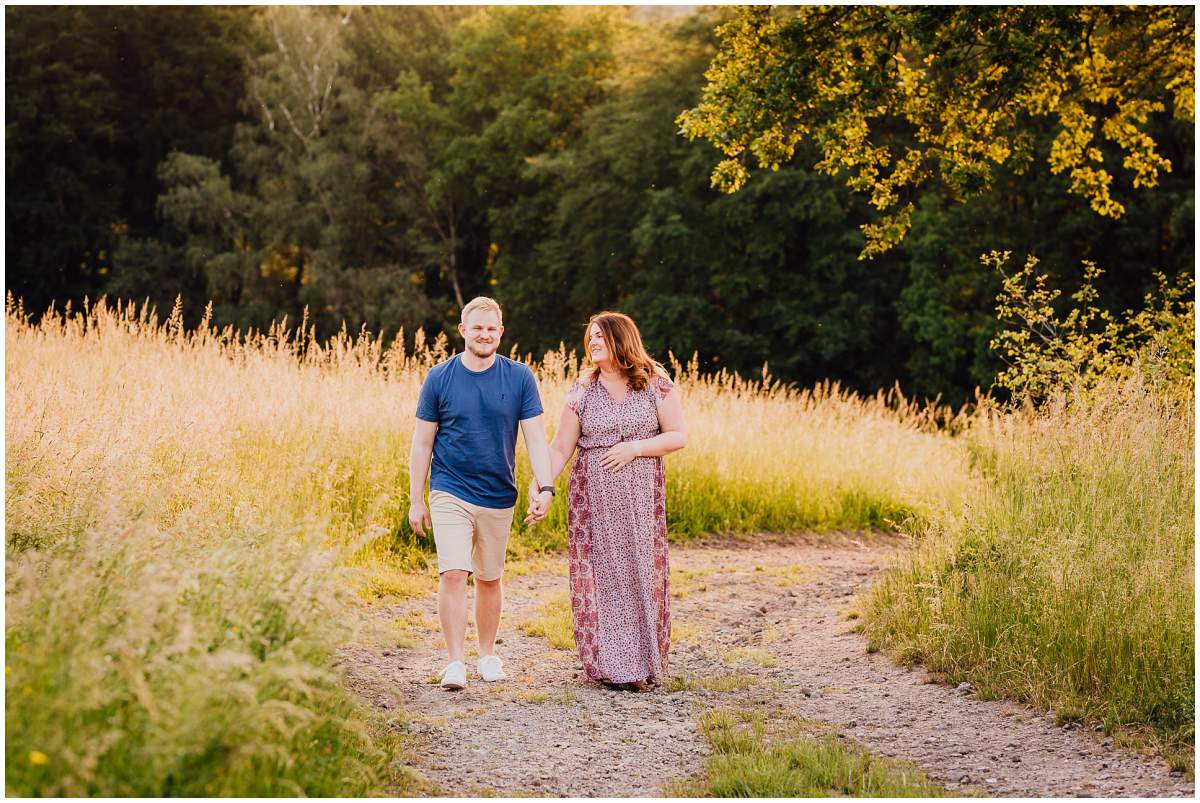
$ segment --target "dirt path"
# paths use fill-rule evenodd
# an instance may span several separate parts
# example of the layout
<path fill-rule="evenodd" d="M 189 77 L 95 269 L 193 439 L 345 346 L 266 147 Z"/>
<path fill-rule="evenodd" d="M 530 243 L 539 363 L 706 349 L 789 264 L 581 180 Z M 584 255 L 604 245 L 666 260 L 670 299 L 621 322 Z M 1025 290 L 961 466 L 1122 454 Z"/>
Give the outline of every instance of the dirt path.
<path fill-rule="evenodd" d="M 865 651 L 865 642 L 843 617 L 853 595 L 901 548 L 895 540 L 877 537 L 868 542 L 827 537 L 744 549 L 729 545 L 672 550 L 674 635 L 669 674 L 685 679 L 683 690 L 632 694 L 583 684 L 575 653 L 551 648 L 544 639 L 519 633 L 517 625 L 534 617 L 543 602 L 566 592 L 565 561 L 556 561 L 536 573 L 506 577 L 507 602 L 500 649 L 510 680 L 487 685 L 474 676 L 474 659 L 467 660 L 473 682 L 463 692 L 447 693 L 431 682 L 444 663 L 433 596 L 378 610 L 380 616 L 409 622 L 416 646 L 398 650 L 347 649 L 343 654 L 352 687 L 379 707 L 400 709 L 394 726 L 420 735 L 415 767 L 438 795 L 661 796 L 673 781 L 701 775 L 708 748 L 695 727 L 695 714 L 710 708 L 761 706 L 834 725 L 846 737 L 879 754 L 911 759 L 954 793 L 1002 796 L 1193 796 L 1195 785 L 1157 759 L 1123 752 L 1101 734 L 1057 727 L 1050 718 L 1013 703 L 980 701 Z"/>

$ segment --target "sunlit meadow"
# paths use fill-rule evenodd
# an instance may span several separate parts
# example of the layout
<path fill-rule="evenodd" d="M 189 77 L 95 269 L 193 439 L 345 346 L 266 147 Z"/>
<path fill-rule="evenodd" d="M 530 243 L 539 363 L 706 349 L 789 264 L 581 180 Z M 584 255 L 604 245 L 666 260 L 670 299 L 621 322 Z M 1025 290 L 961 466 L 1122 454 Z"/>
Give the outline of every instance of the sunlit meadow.
<path fill-rule="evenodd" d="M 389 784 L 390 738 L 351 700 L 328 668 L 331 651 L 355 630 L 353 583 L 346 567 L 350 538 L 371 534 L 369 523 L 353 531 L 345 522 L 356 469 L 394 474 L 395 447 L 384 425 L 400 383 L 381 383 L 352 359 L 338 361 L 336 378 L 321 364 L 298 365 L 287 345 L 267 339 L 243 347 L 209 333 L 185 339 L 176 319 L 157 328 L 144 316 L 99 307 L 86 316 L 50 317 L 36 329 L 10 313 L 7 319 L 6 590 L 6 780 L 10 793 L 49 795 L 331 795 L 372 793 Z"/>
<path fill-rule="evenodd" d="M 185 333 L 178 314 L 159 324 L 147 310 L 99 305 L 84 312 L 44 316 L 37 326 L 11 304 L 6 315 L 6 777 L 9 793 L 49 795 L 351 795 L 416 793 L 409 776 L 394 768 L 405 748 L 344 689 L 330 658 L 363 627 L 365 607 L 378 597 L 430 592 L 429 546 L 407 528 L 407 460 L 417 392 L 426 370 L 448 354 L 447 343 L 418 340 L 415 350 L 346 334 L 323 343 L 284 327 L 248 338 L 206 327 Z M 1066 688 L 1080 713 L 1115 721 L 1169 722 L 1177 734 L 1192 722 L 1182 675 L 1194 662 L 1191 623 L 1192 492 L 1181 484 L 1192 469 L 1191 418 L 1149 416 L 1137 429 L 1111 425 L 1127 407 L 1053 420 L 994 414 L 955 417 L 887 393 L 866 399 L 831 386 L 799 391 L 765 377 L 753 382 L 671 362 L 689 424 L 689 448 L 667 458 L 669 530 L 676 542 L 707 533 L 882 528 L 929 534 L 922 547 L 881 585 L 867 618 L 874 643 L 967 677 L 992 690 L 1062 707 Z M 550 435 L 579 364 L 562 351 L 535 363 Z M 510 549 L 525 556 L 565 545 L 563 494 L 548 521 L 518 529 Z M 980 666 L 1002 667 L 995 655 L 1035 668 L 1016 690 L 994 681 Z M 528 464 L 519 448 L 518 485 L 528 482 Z M 991 568 L 998 555 L 1012 571 L 1002 577 Z"/>
<path fill-rule="evenodd" d="M 282 328 L 246 339 L 208 327 L 185 333 L 178 312 L 161 325 L 145 310 L 100 305 L 83 312 L 45 316 L 37 326 L 11 305 L 6 320 L 7 783 L 20 794 L 364 794 L 401 788 L 387 770 L 391 742 L 349 697 L 329 668 L 332 652 L 355 633 L 362 605 L 373 596 L 427 590 L 427 544 L 419 544 L 407 526 L 407 459 L 417 391 L 426 369 L 446 356 L 445 343 L 389 348 L 375 338 L 342 336 L 323 344 Z M 955 504 L 968 490 L 965 456 L 949 437 L 934 433 L 927 414 L 883 397 L 866 401 L 832 387 L 801 393 L 776 384 L 698 375 L 694 367 L 675 366 L 692 436 L 688 450 L 668 459 L 672 537 L 722 531 L 877 527 Z M 536 368 L 551 433 L 578 366 L 570 355 L 550 354 Z M 561 501 L 550 520 L 513 538 L 516 551 L 552 549 L 564 544 L 565 514 Z"/>

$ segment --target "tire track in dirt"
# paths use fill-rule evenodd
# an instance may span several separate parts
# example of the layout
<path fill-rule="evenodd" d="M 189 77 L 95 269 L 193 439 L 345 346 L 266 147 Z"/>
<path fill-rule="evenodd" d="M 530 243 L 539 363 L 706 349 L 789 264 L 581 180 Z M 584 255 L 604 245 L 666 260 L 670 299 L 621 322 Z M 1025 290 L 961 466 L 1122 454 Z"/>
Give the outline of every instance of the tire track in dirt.
<path fill-rule="evenodd" d="M 429 793 L 456 796 L 658 796 L 670 793 L 673 781 L 701 776 L 709 749 L 694 725 L 697 713 L 716 707 L 761 707 L 832 725 L 841 735 L 879 754 L 912 760 L 953 793 L 999 796 L 1193 797 L 1195 785 L 1158 758 L 1119 749 L 1100 733 L 1057 727 L 1051 719 L 1015 702 L 978 700 L 865 651 L 865 641 L 843 617 L 855 594 L 904 547 L 898 538 L 825 535 L 811 538 L 769 539 L 672 549 L 673 638 L 669 674 L 685 680 L 682 691 L 618 692 L 583 683 L 575 653 L 550 648 L 545 640 L 520 633 L 516 625 L 532 617 L 543 602 L 566 592 L 565 560 L 553 560 L 551 571 L 506 576 L 506 606 L 500 649 L 510 680 L 486 685 L 474 675 L 474 659 L 467 660 L 472 682 L 463 692 L 445 693 L 432 680 L 444 663 L 433 595 L 375 609 L 375 616 L 412 623 L 415 647 L 388 651 L 350 646 L 339 655 L 352 689 L 393 716 L 392 725 L 415 738 L 415 768 L 429 783 Z M 745 688 L 714 692 L 721 679 Z"/>

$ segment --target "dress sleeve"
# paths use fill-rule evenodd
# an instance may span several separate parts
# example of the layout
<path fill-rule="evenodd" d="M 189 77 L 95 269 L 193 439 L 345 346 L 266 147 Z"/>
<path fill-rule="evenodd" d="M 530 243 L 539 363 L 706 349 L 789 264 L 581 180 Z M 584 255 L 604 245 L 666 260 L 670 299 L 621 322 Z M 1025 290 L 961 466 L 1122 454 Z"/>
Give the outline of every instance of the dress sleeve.
<path fill-rule="evenodd" d="M 566 396 L 565 401 L 566 406 L 574 412 L 578 417 L 582 418 L 582 410 L 585 387 L 581 381 L 576 379 Z"/>
<path fill-rule="evenodd" d="M 651 385 L 655 392 L 656 400 L 661 402 L 670 392 L 674 386 L 674 382 L 670 378 L 656 374 L 652 378 Z"/>

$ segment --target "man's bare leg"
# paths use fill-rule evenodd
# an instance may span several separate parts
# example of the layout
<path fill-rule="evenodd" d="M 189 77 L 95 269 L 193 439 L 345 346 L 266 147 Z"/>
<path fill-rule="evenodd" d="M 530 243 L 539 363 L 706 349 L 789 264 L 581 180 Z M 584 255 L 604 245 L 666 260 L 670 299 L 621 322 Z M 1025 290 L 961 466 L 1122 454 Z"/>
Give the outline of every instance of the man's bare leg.
<path fill-rule="evenodd" d="M 479 657 L 495 655 L 495 641 L 502 613 L 503 599 L 502 580 L 499 578 L 487 581 L 477 578 L 475 580 L 475 617 L 479 648 Z"/>
<path fill-rule="evenodd" d="M 465 650 L 464 645 L 467 620 L 467 596 L 466 592 L 468 572 L 461 570 L 449 570 L 440 575 L 438 594 L 438 611 L 442 632 L 451 661 L 465 661 Z"/>

